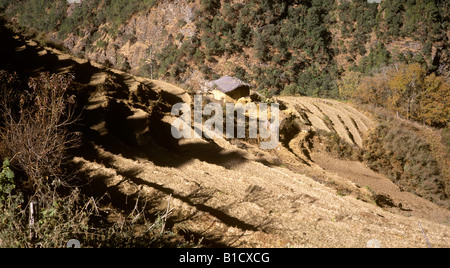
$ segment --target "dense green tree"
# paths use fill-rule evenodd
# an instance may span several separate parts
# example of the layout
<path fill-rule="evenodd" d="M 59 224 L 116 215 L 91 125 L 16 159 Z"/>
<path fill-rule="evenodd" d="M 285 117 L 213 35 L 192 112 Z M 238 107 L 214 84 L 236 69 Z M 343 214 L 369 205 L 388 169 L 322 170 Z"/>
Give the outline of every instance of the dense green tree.
<path fill-rule="evenodd" d="M 251 32 L 251 28 L 247 25 L 246 25 L 241 22 L 238 22 L 236 28 L 234 31 L 234 38 L 237 44 L 244 47 L 245 46 L 246 47 L 250 45 L 251 37 L 252 39 Z"/>
<path fill-rule="evenodd" d="M 216 14 L 221 6 L 221 4 L 220 0 L 201 0 L 202 13 L 203 11 L 204 13 L 212 16 L 216 15 Z"/>
<path fill-rule="evenodd" d="M 256 33 L 255 35 L 253 49 L 254 47 L 255 52 L 255 56 L 259 59 L 263 61 L 265 61 L 269 60 L 269 54 L 268 56 L 269 50 L 269 48 L 265 40 L 266 40 L 261 33 Z"/>
<path fill-rule="evenodd" d="M 444 62 L 449 57 L 447 49 L 449 27 L 450 2 L 434 0 L 385 0 L 381 4 L 370 3 L 366 0 L 339 1 L 329 0 L 271 0 L 250 0 L 240 3 L 234 1 L 200 0 L 200 7 L 193 18 L 197 30 L 191 39 L 179 34 L 176 45 L 171 44 L 157 52 L 155 65 L 161 75 L 181 76 L 191 68 L 199 68 L 208 77 L 213 77 L 214 63 L 235 55 L 247 61 L 235 63 L 234 73 L 268 92 L 275 93 L 279 92 L 317 96 L 338 97 L 338 81 L 343 70 L 359 71 L 364 75 L 372 75 L 384 67 L 394 62 L 411 64 L 417 62 L 428 72 L 445 70 L 448 63 Z M 22 26 L 31 27 L 43 32 L 57 31 L 61 40 L 69 34 L 88 35 L 87 52 L 105 35 L 114 38 L 120 34 L 120 28 L 135 14 L 146 11 L 155 4 L 158 0 L 86 0 L 75 6 L 71 15 L 67 17 L 67 0 L 0 0 L 0 9 L 18 18 Z M 395 51 L 386 48 L 388 43 L 407 37 L 421 43 L 423 48 L 420 52 L 407 50 Z M 348 59 L 338 69 L 336 61 L 339 59 Z M 379 37 L 376 44 L 370 43 L 374 33 Z M 184 26 L 187 22 L 180 19 L 178 27 Z M 109 29 L 99 27 L 108 24 Z"/>
<path fill-rule="evenodd" d="M 386 48 L 383 43 L 379 42 L 375 47 L 371 49 L 369 54 L 364 58 L 362 60 L 359 66 L 358 70 L 365 73 L 371 73 L 375 71 L 381 67 L 388 65 L 391 61 L 392 56 L 391 55 L 391 54 Z"/>

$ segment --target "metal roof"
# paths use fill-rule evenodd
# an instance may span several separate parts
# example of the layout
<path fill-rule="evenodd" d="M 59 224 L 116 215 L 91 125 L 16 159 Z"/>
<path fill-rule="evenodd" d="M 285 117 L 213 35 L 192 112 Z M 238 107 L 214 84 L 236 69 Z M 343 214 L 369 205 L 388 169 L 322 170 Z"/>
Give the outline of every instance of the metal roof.
<path fill-rule="evenodd" d="M 221 78 L 212 82 L 212 86 L 224 93 L 229 93 L 242 86 L 250 87 L 250 85 L 236 78 L 228 76 L 225 76 Z"/>

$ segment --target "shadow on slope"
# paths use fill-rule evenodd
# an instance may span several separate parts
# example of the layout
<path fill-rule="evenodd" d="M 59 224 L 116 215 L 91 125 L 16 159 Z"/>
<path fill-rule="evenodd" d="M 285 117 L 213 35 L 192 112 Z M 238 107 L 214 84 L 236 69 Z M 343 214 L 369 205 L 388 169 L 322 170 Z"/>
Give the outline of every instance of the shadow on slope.
<path fill-rule="evenodd" d="M 168 195 L 195 208 L 196 213 L 171 218 L 167 224 L 169 229 L 174 225 L 206 214 L 229 227 L 238 227 L 243 233 L 230 239 L 230 243 L 220 243 L 222 237 L 207 235 L 186 230 L 181 232 L 187 237 L 203 238 L 203 245 L 218 247 L 229 247 L 247 231 L 254 231 L 264 228 L 264 224 L 256 226 L 229 215 L 224 208 L 216 208 L 205 204 L 212 198 L 214 191 L 206 190 L 200 186 L 187 194 L 176 193 L 175 190 L 153 182 L 146 181 L 139 176 L 143 170 L 137 169 L 123 169 L 114 166 L 109 159 L 96 153 L 95 147 L 99 146 L 111 153 L 131 160 L 146 159 L 158 166 L 177 168 L 195 159 L 230 169 L 234 168 L 248 161 L 240 152 L 226 151 L 214 142 L 197 141 L 182 143 L 171 136 L 171 125 L 164 120 L 175 103 L 182 102 L 182 97 L 158 89 L 153 83 L 141 83 L 136 90 L 130 91 L 129 76 L 122 76 L 112 72 L 92 66 L 89 62 L 81 64 L 64 54 L 62 59 L 51 51 L 28 43 L 22 37 L 14 38 L 15 33 L 1 26 L 0 35 L 2 39 L 0 47 L 0 69 L 5 69 L 11 72 L 18 72 L 23 78 L 33 76 L 43 71 L 54 72 L 69 72 L 74 74 L 75 80 L 73 87 L 69 93 L 76 96 L 76 111 L 80 116 L 80 120 L 71 127 L 71 131 L 81 133 L 80 147 L 69 150 L 72 156 L 82 158 L 92 163 L 100 163 L 123 178 L 123 182 L 110 186 L 105 183 L 111 177 L 74 162 L 72 167 L 82 179 L 80 183 L 87 194 L 98 198 L 106 196 L 113 206 L 128 212 L 132 211 L 139 196 L 137 192 L 131 195 L 121 192 L 120 183 L 130 182 L 141 187 L 148 187 L 159 193 L 147 198 L 145 205 L 150 210 L 154 209 Z M 101 77 L 106 76 L 105 83 L 91 84 L 94 75 Z"/>

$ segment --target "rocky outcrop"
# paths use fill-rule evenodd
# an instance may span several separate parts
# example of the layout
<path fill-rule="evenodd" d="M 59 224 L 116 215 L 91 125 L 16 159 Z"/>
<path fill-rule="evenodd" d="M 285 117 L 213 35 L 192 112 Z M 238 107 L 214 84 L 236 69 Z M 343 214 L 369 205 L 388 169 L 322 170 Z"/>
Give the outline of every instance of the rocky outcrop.
<path fill-rule="evenodd" d="M 139 74 L 155 57 L 159 51 L 170 43 L 181 44 L 176 38 L 188 38 L 194 35 L 196 28 L 193 22 L 194 18 L 195 3 L 179 0 L 156 5 L 148 12 L 142 14 L 138 14 L 129 19 L 129 21 L 118 29 L 117 36 L 113 37 L 107 33 L 111 25 L 101 25 L 97 32 L 92 33 L 88 32 L 81 35 L 71 34 L 66 38 L 62 40 L 62 44 L 75 55 L 81 55 L 85 58 L 120 69 L 129 71 L 135 74 Z M 58 40 L 57 34 L 54 34 L 51 39 Z"/>

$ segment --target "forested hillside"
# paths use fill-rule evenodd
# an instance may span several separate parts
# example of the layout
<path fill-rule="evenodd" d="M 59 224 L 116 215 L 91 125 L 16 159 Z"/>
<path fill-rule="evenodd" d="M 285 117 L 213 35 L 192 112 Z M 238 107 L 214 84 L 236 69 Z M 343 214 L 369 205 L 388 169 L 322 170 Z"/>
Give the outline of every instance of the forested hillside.
<path fill-rule="evenodd" d="M 344 1 L 323 0 L 303 1 L 282 1 L 252 0 L 248 1 L 214 0 L 168 1 L 85 0 L 80 4 L 68 4 L 66 0 L 1 0 L 0 8 L 6 17 L 17 21 L 20 26 L 36 29 L 43 41 L 61 44 L 78 55 L 147 77 L 159 77 L 198 90 L 206 81 L 224 75 L 234 75 L 252 84 L 254 88 L 265 94 L 301 95 L 336 98 L 350 98 L 365 102 L 370 101 L 390 108 L 401 116 L 437 126 L 446 126 L 449 117 L 448 74 L 450 56 L 448 51 L 450 6 L 449 1 L 433 0 L 419 0 L 383 1 L 379 4 L 364 0 Z M 393 69 L 398 73 L 396 81 L 392 81 L 390 90 L 380 90 L 378 77 Z M 428 79 L 424 87 L 411 89 L 410 85 L 414 79 L 402 74 L 416 67 L 416 74 Z M 437 111 L 431 111 L 430 103 L 439 103 Z M 432 96 L 424 101 L 416 96 Z M 348 80 L 353 82 L 349 90 Z"/>
<path fill-rule="evenodd" d="M 450 0 L 386 0 L 376 3 L 360 0 L 0 0 L 0 213 L 0 247 L 64 247 L 69 239 L 78 239 L 86 247 L 363 247 L 374 237 L 385 247 L 415 247 L 426 246 L 447 247 L 450 243 L 450 55 L 448 47 L 450 35 Z M 179 118 L 171 112 L 176 103 L 198 105 L 193 95 L 207 93 L 207 83 L 224 75 L 236 76 L 252 86 L 251 102 L 279 103 L 279 142 L 276 150 L 259 149 L 262 138 L 174 139 L 173 128 Z M 240 122 L 257 122 L 273 130 L 274 122 L 264 124 L 260 110 L 257 121 L 250 112 L 232 124 L 227 113 L 225 127 L 240 134 Z M 202 121 L 207 119 L 207 101 L 204 97 Z M 191 131 L 197 133 L 199 123 L 195 114 Z M 215 110 L 214 119 L 221 115 Z"/>

